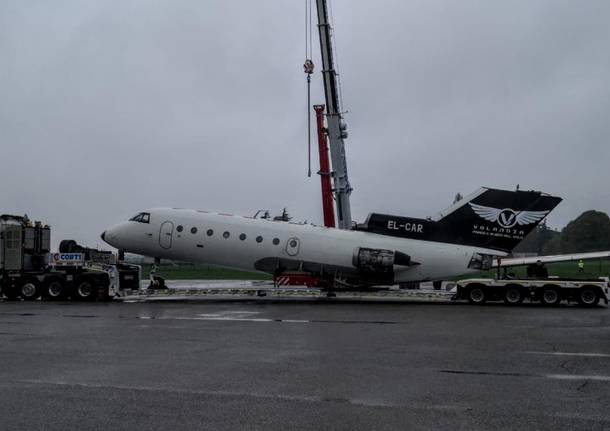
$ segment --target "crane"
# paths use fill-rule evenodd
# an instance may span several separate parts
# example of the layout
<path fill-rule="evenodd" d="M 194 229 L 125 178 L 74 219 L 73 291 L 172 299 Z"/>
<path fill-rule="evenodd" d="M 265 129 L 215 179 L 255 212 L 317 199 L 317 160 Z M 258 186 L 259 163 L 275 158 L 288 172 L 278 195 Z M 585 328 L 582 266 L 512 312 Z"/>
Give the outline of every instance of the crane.
<path fill-rule="evenodd" d="M 336 208 L 337 227 L 341 229 L 351 229 L 352 225 L 350 201 L 351 188 L 348 177 L 344 140 L 347 138 L 346 124 L 343 119 L 339 101 L 339 92 L 336 73 L 334 66 L 330 24 L 328 18 L 328 8 L 326 0 L 316 0 L 319 36 L 322 64 L 322 72 L 326 104 L 326 121 L 327 125 L 326 132 L 330 150 L 332 169 L 331 175 L 333 182 L 333 191 Z M 307 59 L 305 66 L 305 71 L 309 76 L 313 71 L 313 63 Z M 328 212 L 325 207 L 325 224 Z M 324 177 L 328 172 L 319 172 Z M 323 195 L 323 203 L 328 202 Z M 324 182 L 322 186 L 324 195 Z"/>

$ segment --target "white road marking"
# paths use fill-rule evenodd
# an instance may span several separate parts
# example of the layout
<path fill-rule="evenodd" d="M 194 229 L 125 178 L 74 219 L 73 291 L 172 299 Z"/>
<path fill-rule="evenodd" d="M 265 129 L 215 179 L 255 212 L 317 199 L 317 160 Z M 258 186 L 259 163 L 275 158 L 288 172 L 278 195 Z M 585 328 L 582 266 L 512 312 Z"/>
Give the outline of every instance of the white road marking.
<path fill-rule="evenodd" d="M 199 314 L 195 316 L 164 316 L 156 317 L 155 319 L 162 320 L 186 320 L 209 321 L 225 321 L 248 322 L 272 322 L 295 323 L 311 323 L 311 320 L 289 319 L 277 319 L 253 317 L 253 316 L 261 313 L 257 312 L 236 310 L 234 311 L 225 311 L 217 313 Z M 151 316 L 139 316 L 139 319 L 153 319 Z"/>
<path fill-rule="evenodd" d="M 220 321 L 230 321 L 251 322 L 272 322 L 272 319 L 262 318 L 251 318 L 231 317 L 198 317 L 194 318 L 184 318 L 187 320 L 197 320 Z"/>
<path fill-rule="evenodd" d="M 197 314 L 197 316 L 204 317 L 227 317 L 231 316 L 235 317 L 250 316 L 256 315 L 261 313 L 260 312 L 252 311 L 244 311 L 237 310 L 233 311 L 226 311 L 215 313 L 209 313 Z"/>
<path fill-rule="evenodd" d="M 465 375 L 490 376 L 509 377 L 517 377 L 542 378 L 562 380 L 582 380 L 605 381 L 610 381 L 610 376 L 606 375 L 588 375 L 566 374 L 532 374 L 513 372 L 476 371 L 460 370 L 438 370 L 442 373 Z"/>
<path fill-rule="evenodd" d="M 553 352 L 531 351 L 527 351 L 524 353 L 533 354 L 543 355 L 564 356 L 589 357 L 610 358 L 610 354 L 602 353 L 575 352 Z"/>
<path fill-rule="evenodd" d="M 167 320 L 218 321 L 251 322 L 258 323 L 262 322 L 265 323 L 271 322 L 276 323 L 310 323 L 363 324 L 402 324 L 402 322 L 384 321 L 369 321 L 347 320 L 322 320 L 292 319 L 268 318 L 250 317 L 261 312 L 251 312 L 229 311 L 220 313 L 206 314 L 200 314 L 193 316 L 155 316 L 139 316 L 136 318 L 147 320 L 153 319 L 160 320 Z"/>
<path fill-rule="evenodd" d="M 610 381 L 610 376 L 600 375 L 582 375 L 560 374 L 548 374 L 543 376 L 550 379 L 567 380 L 583 380 L 604 381 Z"/>
<path fill-rule="evenodd" d="M 222 316 L 214 317 L 211 316 L 207 317 L 185 317 L 177 316 L 175 317 L 159 317 L 160 320 L 166 319 L 179 320 L 187 320 L 210 321 L 225 321 L 248 322 L 270 322 L 293 323 L 312 323 L 308 320 L 282 319 L 258 318 L 238 317 L 226 317 Z"/>

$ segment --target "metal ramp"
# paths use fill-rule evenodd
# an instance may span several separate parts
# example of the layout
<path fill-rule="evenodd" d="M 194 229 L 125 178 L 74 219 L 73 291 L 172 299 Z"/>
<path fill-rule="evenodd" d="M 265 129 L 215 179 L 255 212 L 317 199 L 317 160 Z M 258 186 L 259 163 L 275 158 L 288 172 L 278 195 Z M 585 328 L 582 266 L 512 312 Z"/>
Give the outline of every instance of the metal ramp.
<path fill-rule="evenodd" d="M 183 281 L 167 281 L 167 288 L 151 290 L 144 287 L 139 290 L 126 291 L 119 299 L 126 302 L 154 301 L 165 300 L 241 300 L 326 300 L 367 301 L 407 301 L 430 302 L 449 302 L 454 293 L 446 290 L 436 290 L 425 285 L 420 289 L 400 289 L 396 288 L 362 291 L 335 291 L 330 298 L 327 292 L 319 288 L 275 286 L 269 281 L 217 280 L 187 280 Z"/>

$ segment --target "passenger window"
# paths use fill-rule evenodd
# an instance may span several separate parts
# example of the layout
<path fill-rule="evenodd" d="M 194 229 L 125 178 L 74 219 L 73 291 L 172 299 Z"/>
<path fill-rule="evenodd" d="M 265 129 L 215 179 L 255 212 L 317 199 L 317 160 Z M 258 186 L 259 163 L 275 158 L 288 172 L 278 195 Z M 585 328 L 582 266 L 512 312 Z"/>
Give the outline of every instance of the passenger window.
<path fill-rule="evenodd" d="M 197 228 L 196 227 L 192 227 L 191 229 L 191 233 L 194 234 L 198 233 L 197 232 Z"/>
<path fill-rule="evenodd" d="M 230 237 L 230 233 L 227 231 L 226 230 L 223 234 L 223 237 L 226 239 Z"/>
<path fill-rule="evenodd" d="M 273 242 L 274 245 L 278 245 L 280 242 L 280 241 L 278 238 L 274 238 L 272 242 Z"/>
<path fill-rule="evenodd" d="M 256 238 L 256 242 L 259 243 L 261 243 L 263 241 L 263 237 L 261 236 L 257 236 Z"/>
<path fill-rule="evenodd" d="M 245 240 L 247 236 L 245 235 L 247 234 L 242 233 L 241 235 L 240 233 L 239 239 L 243 241 Z"/>
<path fill-rule="evenodd" d="M 212 229 L 208 229 L 206 233 L 207 233 L 207 236 L 212 236 L 214 232 Z"/>
<path fill-rule="evenodd" d="M 182 225 L 178 225 L 176 229 L 178 232 L 182 232 L 183 231 L 183 227 Z"/>

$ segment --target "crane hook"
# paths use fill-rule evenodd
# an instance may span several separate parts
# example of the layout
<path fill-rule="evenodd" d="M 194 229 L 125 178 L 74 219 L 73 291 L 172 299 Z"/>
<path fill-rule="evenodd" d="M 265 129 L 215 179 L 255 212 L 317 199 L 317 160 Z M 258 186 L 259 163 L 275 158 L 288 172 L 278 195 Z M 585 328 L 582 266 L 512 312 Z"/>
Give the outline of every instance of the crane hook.
<path fill-rule="evenodd" d="M 306 59 L 304 65 L 303 64 L 304 70 L 304 72 L 309 75 L 313 73 L 314 71 L 314 64 L 312 60 L 310 59 Z"/>

